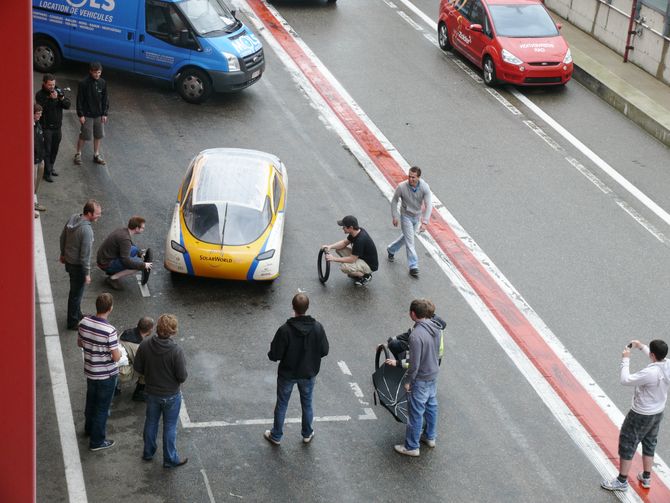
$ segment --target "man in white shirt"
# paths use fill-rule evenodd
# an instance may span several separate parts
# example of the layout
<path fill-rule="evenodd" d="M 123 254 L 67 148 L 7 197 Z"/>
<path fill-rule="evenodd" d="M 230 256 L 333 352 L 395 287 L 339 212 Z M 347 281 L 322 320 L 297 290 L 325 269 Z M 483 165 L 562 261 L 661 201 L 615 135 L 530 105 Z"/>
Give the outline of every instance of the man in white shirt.
<path fill-rule="evenodd" d="M 611 481 L 606 480 L 601 483 L 602 488 L 612 491 L 626 491 L 629 485 L 627 478 L 637 446 L 642 443 L 643 472 L 638 473 L 637 479 L 644 488 L 649 488 L 651 483 L 651 472 L 657 439 L 670 385 L 670 361 L 666 359 L 668 345 L 663 341 L 658 339 L 650 342 L 649 347 L 637 340 L 632 340 L 622 353 L 620 380 L 622 385 L 635 387 L 631 410 L 628 413 L 622 425 L 619 438 L 619 449 L 620 463 L 619 476 Z M 631 348 L 638 348 L 650 357 L 651 363 L 641 370 L 631 375 L 629 370 Z"/>

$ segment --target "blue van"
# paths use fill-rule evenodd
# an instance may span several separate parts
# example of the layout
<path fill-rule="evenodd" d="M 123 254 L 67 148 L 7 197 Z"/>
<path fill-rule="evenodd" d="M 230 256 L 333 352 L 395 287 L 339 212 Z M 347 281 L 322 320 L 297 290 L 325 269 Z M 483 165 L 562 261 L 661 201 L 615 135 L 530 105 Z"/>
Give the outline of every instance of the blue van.
<path fill-rule="evenodd" d="M 246 88 L 261 79 L 265 66 L 262 44 L 222 0 L 33 0 L 33 64 L 36 71 L 53 73 L 64 58 L 84 62 L 99 61 L 106 66 L 171 81 L 184 100 L 191 103 L 202 103 L 214 92 L 232 92 Z"/>

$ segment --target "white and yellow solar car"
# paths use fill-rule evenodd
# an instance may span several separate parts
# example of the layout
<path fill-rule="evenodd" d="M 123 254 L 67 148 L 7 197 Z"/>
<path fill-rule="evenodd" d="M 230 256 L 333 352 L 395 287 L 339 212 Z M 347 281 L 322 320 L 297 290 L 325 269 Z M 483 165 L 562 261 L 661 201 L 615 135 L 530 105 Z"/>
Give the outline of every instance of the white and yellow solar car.
<path fill-rule="evenodd" d="M 254 150 L 231 148 L 216 148 L 202 151 L 192 160 L 179 191 L 169 232 L 166 241 L 164 266 L 170 271 L 187 275 L 236 280 L 269 281 L 278 278 L 283 236 L 288 178 L 284 164 L 274 155 Z"/>

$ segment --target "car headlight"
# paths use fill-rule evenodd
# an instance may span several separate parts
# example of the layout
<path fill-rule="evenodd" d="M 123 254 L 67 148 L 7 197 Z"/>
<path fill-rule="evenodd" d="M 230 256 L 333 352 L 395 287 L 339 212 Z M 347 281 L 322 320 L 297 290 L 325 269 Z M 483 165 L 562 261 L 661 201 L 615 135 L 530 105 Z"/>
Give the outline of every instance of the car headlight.
<path fill-rule="evenodd" d="M 276 250 L 272 249 L 264 252 L 260 254 L 256 257 L 256 260 L 260 261 L 269 259 L 273 257 Z"/>
<path fill-rule="evenodd" d="M 570 49 L 568 47 L 568 49 L 563 60 L 563 61 L 564 64 L 568 64 L 572 62 L 573 61 L 572 58 Z"/>
<path fill-rule="evenodd" d="M 171 240 L 171 248 L 176 251 L 180 253 L 185 254 L 187 253 L 187 250 L 181 245 L 175 241 L 173 240 Z"/>
<path fill-rule="evenodd" d="M 520 65 L 524 62 L 507 50 L 503 48 L 502 53 L 502 58 L 505 62 L 516 65 Z"/>
<path fill-rule="evenodd" d="M 228 63 L 228 65 L 229 71 L 240 71 L 239 59 L 234 55 L 226 52 L 222 52 L 222 54 L 226 59 Z"/>

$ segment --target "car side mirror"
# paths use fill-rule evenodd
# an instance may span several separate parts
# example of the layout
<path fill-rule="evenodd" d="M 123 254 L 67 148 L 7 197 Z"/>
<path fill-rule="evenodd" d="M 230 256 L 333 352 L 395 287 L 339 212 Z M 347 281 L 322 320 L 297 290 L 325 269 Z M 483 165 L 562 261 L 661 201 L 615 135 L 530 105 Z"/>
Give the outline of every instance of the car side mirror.
<path fill-rule="evenodd" d="M 561 30 L 562 28 L 562 24 L 560 23 L 556 23 L 556 26 L 558 30 Z"/>
<path fill-rule="evenodd" d="M 237 19 L 236 14 L 237 14 L 237 10 L 235 9 L 231 9 L 231 13 L 234 18 Z"/>
<path fill-rule="evenodd" d="M 479 32 L 483 32 L 483 29 L 481 24 L 471 24 L 469 28 L 472 31 Z"/>

